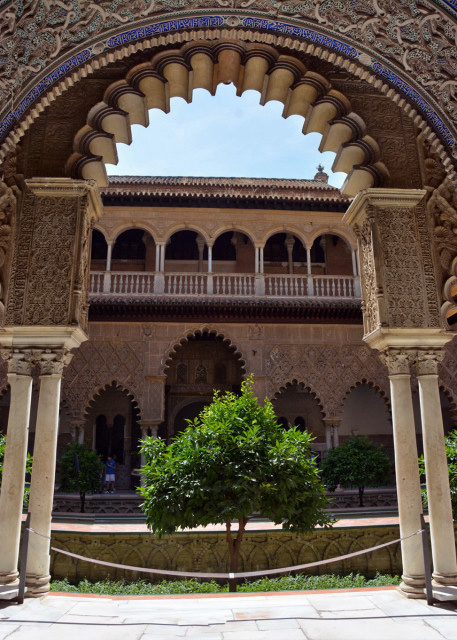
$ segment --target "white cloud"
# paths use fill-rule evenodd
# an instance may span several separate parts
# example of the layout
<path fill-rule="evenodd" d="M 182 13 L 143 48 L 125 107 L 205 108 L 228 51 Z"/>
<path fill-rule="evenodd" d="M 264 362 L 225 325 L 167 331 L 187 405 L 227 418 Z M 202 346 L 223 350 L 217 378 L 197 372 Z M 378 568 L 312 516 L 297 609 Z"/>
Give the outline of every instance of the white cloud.
<path fill-rule="evenodd" d="M 292 178 L 313 178 L 319 163 L 323 164 L 330 177 L 330 183 L 340 187 L 346 175 L 341 173 L 333 174 L 330 170 L 335 154 L 328 152 L 322 154 L 317 151 L 321 136 L 317 134 L 302 135 L 304 118 L 293 115 L 286 120 L 282 118 L 283 104 L 271 101 L 264 106 L 259 105 L 259 93 L 247 90 L 240 98 L 235 96 L 235 87 L 220 85 L 214 97 L 204 90 L 195 90 L 190 104 L 179 98 L 172 98 L 169 115 L 157 109 L 149 111 L 150 123 L 146 129 L 138 125 L 132 127 L 133 141 L 130 146 L 117 144 L 119 162 L 117 166 L 107 165 L 109 175 L 155 175 Z"/>

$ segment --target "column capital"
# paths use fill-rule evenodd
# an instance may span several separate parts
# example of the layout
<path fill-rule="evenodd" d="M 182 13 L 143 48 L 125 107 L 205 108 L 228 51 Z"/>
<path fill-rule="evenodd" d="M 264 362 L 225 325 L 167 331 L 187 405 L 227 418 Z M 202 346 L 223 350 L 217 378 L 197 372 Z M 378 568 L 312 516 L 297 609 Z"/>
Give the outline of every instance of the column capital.
<path fill-rule="evenodd" d="M 388 368 L 389 376 L 398 375 L 410 375 L 410 368 L 412 364 L 414 364 L 416 357 L 416 350 L 410 349 L 396 349 L 388 348 L 378 354 L 380 359 Z"/>
<path fill-rule="evenodd" d="M 324 417 L 323 420 L 325 426 L 334 427 L 332 428 L 337 428 L 339 427 L 341 422 L 341 418 L 339 417 Z"/>
<path fill-rule="evenodd" d="M 161 424 L 161 420 L 142 420 L 138 422 L 142 433 L 142 437 L 148 436 L 147 432 L 150 428 L 152 438 L 153 437 L 157 437 L 158 426 Z"/>
<path fill-rule="evenodd" d="M 0 349 L 0 356 L 7 364 L 9 374 L 25 375 L 30 376 L 33 368 L 36 362 L 33 351 L 34 350 L 28 349 L 8 348 Z"/>
<path fill-rule="evenodd" d="M 418 350 L 415 363 L 417 376 L 430 375 L 437 375 L 438 371 L 438 364 L 441 363 L 445 356 L 444 350 L 424 350 L 422 351 Z"/>
<path fill-rule="evenodd" d="M 52 349 L 34 350 L 35 361 L 40 365 L 40 375 L 50 375 L 54 374 L 58 375 L 62 375 L 64 367 L 68 365 L 73 357 L 73 354 L 67 349 L 64 348 L 60 349 Z"/>

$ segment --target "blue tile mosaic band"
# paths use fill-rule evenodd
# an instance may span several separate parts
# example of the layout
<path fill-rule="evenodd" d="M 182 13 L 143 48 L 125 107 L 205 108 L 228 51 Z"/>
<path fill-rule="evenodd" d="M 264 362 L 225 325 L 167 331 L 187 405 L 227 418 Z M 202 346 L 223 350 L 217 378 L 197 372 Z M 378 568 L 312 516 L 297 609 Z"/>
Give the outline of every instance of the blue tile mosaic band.
<path fill-rule="evenodd" d="M 273 21 L 257 18 L 247 17 L 242 22 L 243 27 L 272 31 L 302 38 L 335 50 L 349 57 L 355 58 L 358 54 L 357 50 L 349 45 L 331 37 L 313 30 L 277 21 Z"/>
<path fill-rule="evenodd" d="M 110 38 L 106 43 L 106 48 L 112 48 L 159 34 L 186 29 L 219 27 L 224 25 L 226 19 L 222 16 L 198 16 L 194 17 L 183 18 L 154 23 L 126 31 Z M 244 17 L 241 22 L 243 27 L 284 34 L 303 39 L 333 50 L 353 59 L 357 58 L 359 53 L 355 47 L 327 35 L 314 30 L 274 20 L 269 20 L 253 17 Z M 21 117 L 30 105 L 47 89 L 73 69 L 84 63 L 96 54 L 88 48 L 71 57 L 37 83 L 13 111 L 9 111 L 0 123 L 0 140 Z M 388 68 L 378 62 L 373 62 L 372 69 L 374 73 L 384 78 L 415 103 L 451 148 L 456 145 L 456 141 L 450 130 L 418 91 L 409 86 L 407 82 Z M 445 0 L 450 7 L 457 8 L 457 0 Z"/>
<path fill-rule="evenodd" d="M 198 17 L 177 19 L 169 21 L 152 24 L 122 33 L 109 39 L 107 43 L 107 48 L 113 48 L 137 40 L 152 36 L 157 34 L 189 28 L 214 27 L 222 26 L 224 22 L 223 16 L 200 16 Z"/>

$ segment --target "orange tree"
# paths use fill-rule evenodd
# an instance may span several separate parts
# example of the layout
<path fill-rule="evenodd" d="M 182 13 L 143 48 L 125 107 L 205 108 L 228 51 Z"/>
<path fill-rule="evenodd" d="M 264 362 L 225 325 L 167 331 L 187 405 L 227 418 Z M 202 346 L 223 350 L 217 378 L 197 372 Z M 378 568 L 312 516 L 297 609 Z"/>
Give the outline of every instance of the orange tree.
<path fill-rule="evenodd" d="M 322 481 L 330 491 L 334 491 L 339 484 L 344 488 L 358 488 L 359 496 L 359 506 L 363 507 L 363 499 L 365 486 L 377 487 L 390 482 L 392 468 L 392 464 L 382 445 L 371 442 L 366 436 L 352 436 L 344 444 L 329 450 L 322 464 Z"/>
<path fill-rule="evenodd" d="M 254 395 L 251 377 L 242 384 L 241 394 L 215 392 L 213 401 L 168 447 L 163 440 L 150 437 L 143 441 L 142 450 L 145 456 L 144 486 L 139 489 L 144 499 L 143 508 L 149 528 L 158 535 L 170 534 L 181 528 L 191 528 L 217 523 L 225 524 L 230 563 L 230 572 L 236 573 L 238 565 L 241 544 L 247 523 L 255 512 L 291 531 L 300 532 L 329 523 L 329 518 L 323 511 L 327 501 L 311 451 L 311 436 L 294 428 L 286 430 L 277 422 L 271 403 L 267 400 L 262 407 Z M 234 519 L 238 522 L 238 532 L 231 531 Z M 236 581 L 231 581 L 230 590 L 236 590 Z"/>

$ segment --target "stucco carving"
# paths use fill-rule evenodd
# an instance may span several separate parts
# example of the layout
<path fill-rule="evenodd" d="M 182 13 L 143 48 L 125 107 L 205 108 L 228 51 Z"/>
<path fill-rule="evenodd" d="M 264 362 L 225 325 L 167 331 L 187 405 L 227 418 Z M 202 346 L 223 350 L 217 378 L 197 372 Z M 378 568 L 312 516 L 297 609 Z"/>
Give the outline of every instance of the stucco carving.
<path fill-rule="evenodd" d="M 87 323 L 87 303 L 89 280 L 88 258 L 89 258 L 92 217 L 88 209 L 88 199 L 85 194 L 87 183 L 56 184 L 56 195 L 51 195 L 53 188 L 45 183 L 43 195 L 37 195 L 28 189 L 24 193 L 17 231 L 11 269 L 10 286 L 6 314 L 6 325 L 32 326 L 78 325 L 85 330 Z"/>
<path fill-rule="evenodd" d="M 427 204 L 427 209 L 434 223 L 434 238 L 435 248 L 439 257 L 439 262 L 442 272 L 443 279 L 447 276 L 452 274 L 451 266 L 453 261 L 457 254 L 457 193 L 450 182 L 446 179 L 432 191 Z"/>
<path fill-rule="evenodd" d="M 6 275 L 4 271 L 8 263 L 9 254 L 11 247 L 12 225 L 16 212 L 16 198 L 12 188 L 4 182 L 0 180 L 0 323 L 4 322 L 4 297 L 6 282 L 5 283 Z"/>
<path fill-rule="evenodd" d="M 267 392 L 270 399 L 282 387 L 294 379 L 301 382 L 315 394 L 319 399 L 327 416 L 334 417 L 340 414 L 343 402 L 347 391 L 361 381 L 368 381 L 385 393 L 389 393 L 389 384 L 386 370 L 381 366 L 376 352 L 363 345 L 340 346 L 336 345 L 319 346 L 315 345 L 301 346 L 276 345 L 270 351 L 266 359 L 265 368 L 267 379 Z"/>
<path fill-rule="evenodd" d="M 360 227 L 356 226 L 355 230 L 359 240 L 361 268 L 362 305 L 364 325 L 364 333 L 369 334 L 379 326 L 380 322 L 377 298 L 378 293 L 376 279 L 376 273 L 373 250 L 372 229 L 372 218 L 369 214 Z"/>
<path fill-rule="evenodd" d="M 76 352 L 72 361 L 64 372 L 62 383 L 62 392 L 73 415 L 79 416 L 86 410 L 90 400 L 96 391 L 114 380 L 121 384 L 131 392 L 140 406 L 143 394 L 144 375 L 143 368 L 143 342 L 119 342 L 95 341 L 83 343 Z"/>
<path fill-rule="evenodd" d="M 383 255 L 382 271 L 383 291 L 386 301 L 384 306 L 385 322 L 389 327 L 437 327 L 441 326 L 435 274 L 431 253 L 429 228 L 423 204 L 419 203 L 413 210 L 406 208 L 380 208 L 376 219 L 381 239 Z"/>

